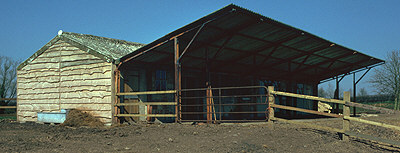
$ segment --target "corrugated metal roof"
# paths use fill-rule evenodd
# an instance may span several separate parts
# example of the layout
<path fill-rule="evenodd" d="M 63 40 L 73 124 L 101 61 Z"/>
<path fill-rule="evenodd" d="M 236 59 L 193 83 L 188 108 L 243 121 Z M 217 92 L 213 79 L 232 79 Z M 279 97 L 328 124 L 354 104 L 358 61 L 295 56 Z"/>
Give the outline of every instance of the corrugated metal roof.
<path fill-rule="evenodd" d="M 181 60 L 182 66 L 189 69 L 204 69 L 205 65 L 205 59 L 209 58 L 212 67 L 211 71 L 218 72 L 233 73 L 243 75 L 251 75 L 275 79 L 307 81 L 319 81 L 339 75 L 347 73 L 378 64 L 383 63 L 384 61 L 334 43 L 304 31 L 279 22 L 235 5 L 231 4 L 221 9 L 183 27 L 178 29 L 155 41 L 121 58 L 123 64 L 131 60 L 141 62 L 163 64 L 172 64 L 173 56 L 173 43 L 171 38 L 176 37 L 179 39 L 181 51 L 183 50 L 201 26 L 204 25 L 195 40 L 190 47 Z M 205 57 L 205 50 L 208 50 L 208 57 Z M 163 58 L 154 58 L 158 56 Z"/>
<path fill-rule="evenodd" d="M 108 62 L 111 62 L 124 56 L 135 51 L 141 47 L 145 45 L 145 44 L 136 43 L 123 40 L 109 38 L 96 36 L 92 35 L 75 33 L 69 32 L 63 32 L 55 37 L 30 57 L 18 66 L 18 71 L 23 67 L 28 64 L 35 59 L 56 42 L 59 40 L 65 41 L 81 49 L 82 50 L 94 55 Z"/>

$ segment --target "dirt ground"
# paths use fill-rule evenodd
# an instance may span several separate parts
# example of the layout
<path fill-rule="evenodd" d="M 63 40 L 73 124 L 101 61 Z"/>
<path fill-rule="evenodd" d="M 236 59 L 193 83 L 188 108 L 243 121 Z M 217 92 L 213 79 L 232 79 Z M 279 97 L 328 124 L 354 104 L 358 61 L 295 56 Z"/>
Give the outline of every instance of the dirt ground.
<path fill-rule="evenodd" d="M 392 152 L 395 150 L 387 150 L 373 143 L 353 138 L 348 142 L 341 141 L 337 133 L 315 130 L 305 127 L 292 124 L 281 123 L 277 122 L 273 123 L 243 124 L 213 124 L 209 125 L 205 124 L 198 125 L 170 123 L 160 124 L 150 124 L 142 123 L 138 124 L 114 127 L 103 127 L 97 128 L 81 127 L 75 128 L 58 125 L 54 125 L 33 123 L 20 123 L 8 120 L 2 120 L 0 123 L 0 152 L 141 152 L 250 152 Z M 396 131 L 359 124 L 352 124 L 352 130 L 393 140 L 400 140 L 400 134 Z M 329 119 L 320 119 L 304 121 L 334 127 L 336 126 L 341 127 L 341 120 Z M 379 117 L 372 117 L 371 120 L 378 120 L 383 118 L 390 123 L 399 125 L 399 116 L 381 116 Z"/>

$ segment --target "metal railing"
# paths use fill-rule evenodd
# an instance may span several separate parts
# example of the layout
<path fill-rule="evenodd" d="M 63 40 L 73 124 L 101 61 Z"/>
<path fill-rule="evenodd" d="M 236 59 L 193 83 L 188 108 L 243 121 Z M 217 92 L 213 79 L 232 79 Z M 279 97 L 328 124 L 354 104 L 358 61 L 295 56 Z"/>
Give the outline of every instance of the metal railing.
<path fill-rule="evenodd" d="M 114 105 L 115 109 L 114 113 L 114 117 L 118 118 L 125 117 L 175 117 L 175 122 L 195 121 L 220 122 L 225 121 L 229 122 L 234 121 L 265 121 L 267 117 L 266 113 L 267 111 L 267 88 L 264 86 L 246 86 L 242 87 L 236 87 L 206 88 L 190 89 L 159 91 L 129 92 L 122 92 L 116 93 L 117 99 Z M 120 110 L 124 110 L 124 106 L 137 106 L 139 105 L 151 106 L 156 105 L 164 105 L 175 106 L 175 114 L 158 114 L 154 113 L 140 114 L 134 114 L 126 112 L 120 114 Z M 164 95 L 167 94 L 173 94 L 176 98 L 174 102 L 167 102 L 153 101 L 133 103 L 123 103 L 123 101 L 118 100 L 120 96 L 139 96 L 146 97 L 150 95 Z"/>
<path fill-rule="evenodd" d="M 226 87 L 214 88 L 184 89 L 180 90 L 178 109 L 179 107 L 178 116 L 180 122 L 190 121 L 194 122 L 198 121 L 201 122 L 205 121 L 209 123 L 212 122 L 230 122 L 261 121 L 266 121 L 267 95 L 267 88 L 264 86 L 244 86 L 242 87 Z"/>

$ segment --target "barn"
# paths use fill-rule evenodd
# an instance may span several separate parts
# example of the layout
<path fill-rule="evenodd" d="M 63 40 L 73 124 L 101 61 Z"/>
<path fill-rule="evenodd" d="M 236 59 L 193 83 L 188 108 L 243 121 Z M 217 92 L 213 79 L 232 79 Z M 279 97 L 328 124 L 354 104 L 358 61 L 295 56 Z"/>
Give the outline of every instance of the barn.
<path fill-rule="evenodd" d="M 76 108 L 88 111 L 101 119 L 104 123 L 111 123 L 112 113 L 111 97 L 113 70 L 113 61 L 143 46 L 143 44 L 136 43 L 90 35 L 65 32 L 60 31 L 58 35 L 40 49 L 34 54 L 17 67 L 17 94 L 18 98 L 17 105 L 17 119 L 22 122 L 27 121 L 37 121 L 37 112 L 58 112 L 62 109 L 69 109 Z"/>
<path fill-rule="evenodd" d="M 266 116 L 266 93 L 265 86 L 274 86 L 276 90 L 308 95 L 318 96 L 317 89 L 320 83 L 336 79 L 337 86 L 343 77 L 383 64 L 384 61 L 329 41 L 302 30 L 293 27 L 235 5 L 231 4 L 174 31 L 146 45 L 124 41 L 88 35 L 62 32 L 21 65 L 18 69 L 18 121 L 35 121 L 35 115 L 41 111 L 57 111 L 64 109 L 81 108 L 100 118 L 106 123 L 143 120 L 151 120 L 155 117 L 167 122 L 172 121 L 182 122 L 187 121 L 264 121 Z M 318 101 L 281 97 L 277 97 L 275 103 L 312 110 L 318 110 Z M 277 109 L 275 113 L 279 116 L 290 118 L 310 117 L 310 114 L 287 111 Z"/>

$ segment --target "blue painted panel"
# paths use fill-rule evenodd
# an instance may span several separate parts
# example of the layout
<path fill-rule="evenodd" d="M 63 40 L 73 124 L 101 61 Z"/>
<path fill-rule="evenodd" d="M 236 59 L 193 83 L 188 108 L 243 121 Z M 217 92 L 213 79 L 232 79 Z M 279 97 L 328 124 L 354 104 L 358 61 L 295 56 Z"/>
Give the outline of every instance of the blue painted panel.
<path fill-rule="evenodd" d="M 66 119 L 67 114 L 67 110 L 63 109 L 59 112 L 38 112 L 38 122 L 49 123 L 63 123 Z"/>

